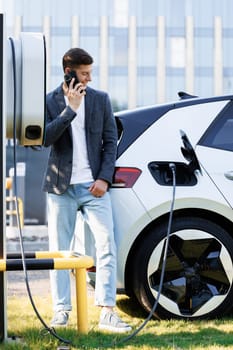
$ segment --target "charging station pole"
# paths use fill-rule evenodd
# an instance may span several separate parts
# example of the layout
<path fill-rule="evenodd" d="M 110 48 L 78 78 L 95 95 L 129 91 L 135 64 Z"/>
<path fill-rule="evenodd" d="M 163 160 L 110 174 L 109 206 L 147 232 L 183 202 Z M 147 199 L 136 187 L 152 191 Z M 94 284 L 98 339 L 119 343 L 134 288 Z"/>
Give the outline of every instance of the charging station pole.
<path fill-rule="evenodd" d="M 4 99 L 4 62 L 4 18 L 3 14 L 0 14 L 0 134 L 1 132 L 0 141 L 0 198 L 1 202 L 0 207 L 0 259 L 6 259 L 5 248 L 5 169 L 6 165 L 5 158 L 5 146 L 6 134 L 5 130 Z M 6 300 L 6 291 L 5 274 L 2 270 L 0 273 L 0 342 L 3 342 L 6 337 Z"/>
<path fill-rule="evenodd" d="M 0 202 L 0 259 L 6 260 L 6 173 L 6 142 L 7 138 L 13 138 L 14 134 L 14 121 L 16 117 L 16 125 L 20 125 L 17 137 L 19 144 L 25 146 L 42 145 L 44 138 L 45 115 L 46 71 L 46 51 L 44 35 L 40 33 L 21 33 L 20 45 L 12 40 L 12 50 L 6 45 L 11 43 L 6 40 L 5 31 L 5 15 L 0 12 Z M 7 317 L 6 308 L 7 302 L 6 273 L 0 270 L 0 343 L 7 339 Z M 14 90 L 18 87 L 19 105 L 14 97 Z M 13 67 L 14 63 L 18 77 L 19 81 L 15 78 Z M 16 81 L 19 83 L 15 88 L 14 84 Z M 33 79 L 30 78 L 33 71 Z M 6 54 L 11 52 L 11 55 Z M 15 62 L 13 57 L 16 58 Z"/>

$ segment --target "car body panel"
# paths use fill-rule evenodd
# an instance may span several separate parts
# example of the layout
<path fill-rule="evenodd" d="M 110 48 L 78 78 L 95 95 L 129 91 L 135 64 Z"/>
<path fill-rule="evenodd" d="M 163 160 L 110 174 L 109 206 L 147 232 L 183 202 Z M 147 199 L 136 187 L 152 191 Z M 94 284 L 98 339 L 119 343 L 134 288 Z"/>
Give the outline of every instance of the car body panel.
<path fill-rule="evenodd" d="M 146 164 L 153 159 L 160 160 L 184 160 L 180 150 L 181 143 L 180 130 L 181 129 L 189 136 L 191 143 L 195 146 L 206 129 L 228 102 L 229 101 L 219 101 L 206 104 L 196 105 L 183 108 L 178 108 L 170 110 L 149 127 L 151 128 L 146 129 L 142 135 L 133 142 L 117 160 L 116 166 L 121 166 L 125 165 L 130 166 L 138 166 L 138 164 L 148 162 Z M 195 123 L 200 126 L 198 128 L 194 128 Z M 161 130 L 165 130 L 162 134 Z M 143 112 L 141 117 L 143 119 Z M 174 119 L 174 125 L 172 122 Z M 146 150 L 143 153 L 142 150 Z M 154 112 L 156 115 L 156 110 Z"/>
<path fill-rule="evenodd" d="M 141 231 L 151 222 L 151 218 L 148 214 L 146 209 L 142 203 L 138 198 L 135 193 L 132 189 L 123 189 L 119 195 L 119 189 L 110 189 L 113 211 L 114 227 L 115 237 L 117 248 L 117 288 L 120 289 L 124 288 L 125 272 L 123 266 L 125 266 L 127 257 L 133 243 L 136 238 Z M 119 205 L 121 209 L 119 218 Z M 130 203 L 134 203 L 132 211 L 132 204 Z"/>
<path fill-rule="evenodd" d="M 181 152 L 182 141 L 180 135 L 180 130 L 184 130 L 190 138 L 194 148 L 201 137 L 208 127 L 216 117 L 228 103 L 228 99 L 206 103 L 197 104 L 189 106 L 181 103 L 182 108 L 178 108 L 179 104 L 177 102 L 176 108 L 168 107 L 166 113 L 161 116 L 144 131 L 117 159 L 116 166 L 120 166 L 139 167 L 143 172 L 133 187 L 134 196 L 129 197 L 125 189 L 111 189 L 110 193 L 112 198 L 116 238 L 118 250 L 118 288 L 124 288 L 125 278 L 125 266 L 129 252 L 135 241 L 144 229 L 153 221 L 164 215 L 169 213 L 172 199 L 172 188 L 158 185 L 148 170 L 148 163 L 151 161 L 161 161 L 159 160 L 186 162 Z M 204 170 L 202 175 L 197 173 L 198 183 L 196 186 L 188 187 L 177 187 L 176 192 L 176 198 L 174 210 L 198 208 L 202 210 L 218 212 L 232 220 L 232 212 L 228 203 L 220 191 L 216 190 L 216 186 Z M 198 129 L 193 126 L 198 124 Z M 143 118 L 143 108 L 141 117 Z M 145 185 L 149 190 L 145 190 Z M 176 122 L 171 123 L 172 119 Z M 137 210 L 135 211 L 135 202 Z M 160 132 L 164 129 L 164 133 Z"/>
<path fill-rule="evenodd" d="M 196 149 L 197 155 L 199 160 L 209 175 L 221 192 L 228 202 L 233 209 L 233 177 L 227 178 L 227 174 L 233 173 L 233 152 L 216 149 L 213 148 L 200 146 L 198 145 Z"/>

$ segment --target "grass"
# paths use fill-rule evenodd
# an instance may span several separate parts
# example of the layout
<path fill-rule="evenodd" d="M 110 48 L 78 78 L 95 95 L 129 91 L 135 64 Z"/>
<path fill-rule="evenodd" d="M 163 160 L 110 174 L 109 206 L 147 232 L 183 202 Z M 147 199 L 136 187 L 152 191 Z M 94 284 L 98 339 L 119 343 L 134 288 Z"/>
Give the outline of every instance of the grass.
<path fill-rule="evenodd" d="M 233 349 L 233 317 L 225 318 L 217 320 L 189 322 L 181 320 L 159 321 L 154 319 L 149 321 L 143 329 L 134 337 L 128 341 L 124 341 L 127 335 L 117 335 L 106 332 L 100 332 L 98 329 L 99 310 L 93 304 L 93 299 L 89 297 L 88 317 L 89 321 L 89 331 L 87 335 L 78 334 L 76 326 L 76 314 L 75 310 L 71 313 L 69 327 L 57 330 L 58 335 L 71 341 L 74 346 L 69 346 L 69 349 L 122 349 L 129 350 L 133 349 L 144 350 L 182 350 L 194 350 L 207 349 L 205 350 Z M 43 328 L 36 316 L 27 297 L 8 297 L 7 315 L 8 323 L 7 327 L 9 339 L 13 337 L 18 339 L 0 344 L 0 349 L 41 350 L 48 350 L 59 349 L 61 343 L 42 329 Z M 147 316 L 144 312 L 129 299 L 125 296 L 119 296 L 117 303 L 119 313 L 124 320 L 132 325 L 134 329 L 138 328 Z M 35 297 L 34 301 L 44 321 L 49 324 L 52 313 L 50 296 L 46 297 Z"/>

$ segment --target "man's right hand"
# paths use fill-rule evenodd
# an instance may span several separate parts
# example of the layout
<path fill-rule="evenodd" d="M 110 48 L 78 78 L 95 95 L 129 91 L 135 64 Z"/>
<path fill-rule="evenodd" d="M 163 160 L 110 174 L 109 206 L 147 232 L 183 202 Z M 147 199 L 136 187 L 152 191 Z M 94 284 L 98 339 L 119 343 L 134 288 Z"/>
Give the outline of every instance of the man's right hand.
<path fill-rule="evenodd" d="M 74 86 L 73 87 L 75 79 L 73 78 L 70 83 L 69 88 L 65 81 L 63 84 L 63 89 L 64 93 L 67 97 L 69 102 L 68 104 L 73 111 L 76 112 L 76 111 L 80 105 L 83 97 L 86 93 L 86 87 L 81 83 L 79 83 Z"/>

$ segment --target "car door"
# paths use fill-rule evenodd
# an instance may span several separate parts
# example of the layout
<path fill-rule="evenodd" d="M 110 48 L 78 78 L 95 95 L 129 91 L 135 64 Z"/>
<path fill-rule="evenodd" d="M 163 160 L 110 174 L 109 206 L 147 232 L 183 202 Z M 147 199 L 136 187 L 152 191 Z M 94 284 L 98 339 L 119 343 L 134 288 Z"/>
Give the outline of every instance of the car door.
<path fill-rule="evenodd" d="M 207 130 L 196 146 L 196 153 L 200 163 L 212 179 L 232 208 L 233 208 L 233 105 L 232 100 L 217 117 Z"/>

